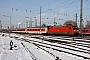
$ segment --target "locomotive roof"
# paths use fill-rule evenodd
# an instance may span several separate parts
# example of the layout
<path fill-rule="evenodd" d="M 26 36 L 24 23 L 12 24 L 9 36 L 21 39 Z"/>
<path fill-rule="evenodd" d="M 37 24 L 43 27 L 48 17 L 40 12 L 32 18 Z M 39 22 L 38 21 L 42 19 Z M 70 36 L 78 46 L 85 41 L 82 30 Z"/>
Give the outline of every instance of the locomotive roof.
<path fill-rule="evenodd" d="M 51 26 L 54 27 L 64 27 L 73 26 L 71 27 L 76 28 L 78 26 L 74 26 L 70 24 L 66 26 L 59 25 L 55 26 Z"/>

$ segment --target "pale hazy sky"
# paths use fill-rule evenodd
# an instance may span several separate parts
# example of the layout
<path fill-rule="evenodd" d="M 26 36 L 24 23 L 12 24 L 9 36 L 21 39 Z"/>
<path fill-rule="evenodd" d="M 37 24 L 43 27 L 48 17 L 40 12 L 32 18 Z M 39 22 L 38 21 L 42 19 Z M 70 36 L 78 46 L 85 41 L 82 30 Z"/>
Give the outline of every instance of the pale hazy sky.
<path fill-rule="evenodd" d="M 35 19 L 37 19 L 38 23 L 39 26 L 40 17 L 39 19 L 40 7 L 41 5 L 42 9 L 41 7 L 42 19 L 42 23 L 44 23 L 48 25 L 53 25 L 54 18 L 55 16 L 55 21 L 59 24 L 63 24 L 65 21 L 70 20 L 75 20 L 75 15 L 77 12 L 78 16 L 78 24 L 79 26 L 80 11 L 80 0 L 0 0 L 0 19 L 2 23 L 3 27 L 4 28 L 8 28 L 6 27 L 10 25 L 10 15 L 11 17 L 11 21 L 12 25 L 16 26 L 15 27 L 19 24 L 17 23 L 22 23 L 22 25 L 20 26 L 25 27 L 26 23 L 26 20 L 30 20 L 30 17 L 31 18 L 33 22 L 33 27 L 35 24 Z M 90 20 L 90 0 L 83 0 L 83 18 L 85 24 L 87 20 Z M 27 18 L 28 16 L 29 18 Z"/>

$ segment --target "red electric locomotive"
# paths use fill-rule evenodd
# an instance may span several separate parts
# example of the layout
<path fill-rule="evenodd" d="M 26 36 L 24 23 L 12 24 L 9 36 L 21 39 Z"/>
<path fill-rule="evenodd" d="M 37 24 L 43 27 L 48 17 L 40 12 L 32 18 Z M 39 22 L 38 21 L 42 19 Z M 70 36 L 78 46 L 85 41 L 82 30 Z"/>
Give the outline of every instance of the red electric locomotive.
<path fill-rule="evenodd" d="M 82 35 L 90 35 L 90 28 L 83 28 L 82 31 Z"/>
<path fill-rule="evenodd" d="M 79 34 L 79 31 L 77 27 L 73 27 L 72 25 L 68 25 L 68 26 L 56 27 L 49 27 L 48 32 L 48 34 L 52 34 L 65 35 L 75 35 Z"/>

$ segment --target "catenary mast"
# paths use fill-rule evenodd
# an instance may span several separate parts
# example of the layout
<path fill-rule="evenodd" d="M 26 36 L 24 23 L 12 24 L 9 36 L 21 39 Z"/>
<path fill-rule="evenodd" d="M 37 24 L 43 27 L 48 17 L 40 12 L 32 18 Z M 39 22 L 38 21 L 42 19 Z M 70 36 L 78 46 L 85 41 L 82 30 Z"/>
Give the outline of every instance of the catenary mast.
<path fill-rule="evenodd" d="M 80 35 L 82 35 L 82 30 L 83 26 L 82 22 L 83 22 L 82 14 L 83 4 L 83 0 L 81 0 L 80 3 Z"/>

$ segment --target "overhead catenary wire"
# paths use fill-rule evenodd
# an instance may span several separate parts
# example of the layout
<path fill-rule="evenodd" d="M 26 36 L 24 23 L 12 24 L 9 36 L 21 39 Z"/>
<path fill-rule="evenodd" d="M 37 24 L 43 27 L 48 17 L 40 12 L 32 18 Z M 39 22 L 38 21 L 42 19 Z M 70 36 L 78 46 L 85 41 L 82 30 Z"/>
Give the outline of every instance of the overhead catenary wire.
<path fill-rule="evenodd" d="M 44 7 L 56 1 L 57 0 L 54 0 L 50 2 L 42 6 Z"/>
<path fill-rule="evenodd" d="M 34 4 L 30 7 L 33 7 L 35 6 L 44 0 L 39 0 L 41 1 L 38 1 Z"/>
<path fill-rule="evenodd" d="M 31 13 L 31 8 L 33 10 L 38 10 L 38 8 L 34 9 L 31 7 L 33 7 L 42 1 L 44 0 L 41 0 L 30 6 L 26 5 L 25 3 L 20 0 L 18 0 L 18 1 L 28 8 L 29 8 Z"/>
<path fill-rule="evenodd" d="M 68 0 L 64 2 L 62 4 L 57 4 L 60 5 L 60 6 L 58 6 L 58 7 L 64 7 L 64 6 L 67 6 L 75 2 L 71 2 L 71 3 L 65 4 L 66 2 L 69 2 L 70 0 Z M 26 7 L 28 7 L 28 8 L 32 8 L 32 7 L 30 7 L 20 0 L 17 1 L 21 2 L 23 5 L 25 5 Z M 56 0 L 52 0 L 51 2 L 48 2 L 47 4 L 44 5 L 42 7 L 44 8 L 44 6 L 47 6 Z M 37 3 L 36 6 L 38 3 L 41 2 L 41 0 L 35 3 Z M 57 8 L 57 6 L 56 5 L 54 9 Z M 61 6 L 62 4 L 65 4 L 65 5 Z M 39 8 L 36 9 L 36 10 L 39 10 Z M 14 8 L 11 8 L 11 9 L 14 9 Z M 21 10 L 18 8 L 18 10 Z M 31 9 L 30 9 L 31 12 Z M 9 0 L 10 1 L 10 0 Z M 75 0 L 74 1 L 75 1 Z M 78 1 L 79 1 L 79 0 Z M 87 0 L 88 1 L 88 0 Z M 67 8 L 67 7 L 66 7 Z M 52 8 L 51 9 L 52 9 Z M 32 10 L 33 10 L 33 9 Z M 34 10 L 35 10 L 35 9 Z"/>
<path fill-rule="evenodd" d="M 73 4 L 79 1 L 79 0 L 78 1 L 74 1 L 67 5 L 64 9 L 66 9 Z"/>
<path fill-rule="evenodd" d="M 52 0 L 54 1 L 51 1 L 47 3 L 44 5 L 41 6 L 43 7 L 47 6 L 56 1 L 57 0 Z M 32 10 L 34 10 L 34 11 L 39 9 L 37 8 Z"/>
<path fill-rule="evenodd" d="M 74 0 L 73 2 L 66 4 L 62 6 L 60 6 L 60 7 L 68 6 L 76 2 L 78 2 Z M 54 0 L 50 2 L 45 5 L 42 6 L 44 7 L 50 4 L 50 3 L 56 1 Z M 69 1 L 71 0 L 67 0 Z M 63 2 L 62 4 L 64 4 Z M 65 7 L 67 8 L 69 7 Z M 56 7 L 55 6 L 55 8 L 56 8 Z M 35 10 L 36 10 L 36 9 L 35 8 Z M 38 9 L 37 8 L 37 10 L 38 10 Z M 78 9 L 78 11 L 79 11 L 79 10 Z M 76 12 L 76 11 L 75 10 L 75 12 Z M 71 11 L 71 13 L 72 13 L 72 12 Z"/>
<path fill-rule="evenodd" d="M 52 8 L 50 9 L 52 9 L 58 6 L 62 6 L 61 5 L 66 3 L 70 1 L 71 0 L 66 0 L 68 1 L 63 2 L 60 4 L 58 4 Z"/>
<path fill-rule="evenodd" d="M 69 5 L 76 2 L 75 1 L 75 0 L 72 2 L 68 3 L 64 5 L 53 8 L 50 9 L 53 9 L 63 7 Z"/>
<path fill-rule="evenodd" d="M 76 12 L 80 12 L 80 10 L 75 10 L 77 11 L 74 11 L 66 13 L 67 14 L 72 14 Z M 86 9 L 82 9 L 85 10 L 89 10 L 90 8 L 84 8 Z"/>
<path fill-rule="evenodd" d="M 32 7 L 30 7 L 24 3 L 20 0 L 18 1 L 20 2 L 26 6 L 26 7 L 31 8 L 37 4 L 30 6 Z M 43 7 L 47 6 L 52 3 L 56 1 L 54 0 L 50 2 L 49 2 L 46 4 L 41 7 Z M 31 9 L 34 11 L 38 10 L 38 8 L 34 8 L 36 9 Z M 71 0 L 68 0 L 62 3 L 63 4 L 67 2 Z M 40 0 L 39 3 L 41 2 Z M 38 2 L 37 1 L 37 3 L 38 3 Z"/>
<path fill-rule="evenodd" d="M 17 0 L 25 6 L 29 8 L 32 8 L 30 7 L 24 3 L 20 0 Z"/>
<path fill-rule="evenodd" d="M 66 4 L 64 3 L 69 2 L 71 0 L 66 1 L 62 3 L 61 5 L 59 4 L 59 6 L 56 6 L 52 8 L 48 8 L 52 10 L 58 8 L 60 9 L 61 7 L 66 7 L 66 8 L 63 9 L 66 9 L 69 6 L 72 5 L 74 3 L 79 1 L 75 1 L 75 0 L 74 1 Z M 47 10 L 43 12 L 48 12 L 49 10 Z M 64 4 L 64 5 L 63 4 Z M 67 7 L 66 7 L 67 6 Z"/>
<path fill-rule="evenodd" d="M 72 5 L 73 3 L 78 2 L 79 0 L 77 1 L 77 0 L 72 0 L 72 1 L 71 0 L 66 0 L 64 2 L 62 2 L 62 4 L 59 3 L 60 4 L 54 5 L 55 7 L 52 6 L 51 8 L 54 8 L 52 9 L 54 11 L 55 8 L 57 9 L 60 9 L 60 7 L 65 9 Z M 43 1 L 42 0 L 37 1 L 35 5 L 32 5 L 30 6 L 28 4 L 25 4 L 26 3 L 21 0 L 20 1 L 18 0 L 19 2 L 21 2 L 22 5 L 24 5 L 26 8 L 23 8 L 25 12 L 28 12 L 28 10 L 31 12 L 31 11 L 35 11 L 37 15 L 37 12 L 35 10 L 37 10 L 38 12 L 39 8 L 36 8 L 34 6 L 38 5 L 39 6 L 38 4 Z M 77 12 L 80 12 L 80 10 L 79 9 L 75 11 L 66 12 L 66 13 L 65 12 L 60 14 L 60 15 L 63 14 L 64 15 L 64 13 L 66 14 L 65 16 L 68 16 L 69 14 L 73 14 Z M 44 8 L 44 7 L 48 6 L 54 2 L 55 2 L 55 0 L 52 0 L 41 6 Z M 20 11 L 21 9 L 20 8 L 17 8 L 16 9 L 13 7 L 13 8 L 9 8 L 16 11 Z M 89 10 L 90 8 L 89 7 L 88 8 L 85 8 L 83 9 L 85 11 L 85 10 Z M 35 8 L 35 9 L 32 9 L 32 8 Z M 88 2 L 89 0 L 87 0 Z M 46 13 L 45 11 L 44 13 Z M 8 0 L 11 1 L 11 0 Z M 74 2 L 74 1 L 76 1 Z M 57 0 L 56 1 L 57 1 Z M 8 3 L 8 2 L 7 2 Z M 88 3 L 89 3 L 89 2 Z M 6 4 L 5 5 L 6 5 Z M 31 6 L 32 6 L 32 7 Z M 59 8 L 58 8 L 59 7 Z M 18 9 L 18 10 L 17 10 Z M 33 12 L 32 12 L 33 13 Z M 59 14 L 59 13 L 58 14 Z"/>
<path fill-rule="evenodd" d="M 80 8 L 79 10 L 68 12 L 65 14 L 71 14 L 75 12 L 76 14 L 76 12 L 80 12 Z M 83 11 L 88 10 L 90 9 L 90 7 L 86 7 L 88 8 L 83 8 Z"/>
<path fill-rule="evenodd" d="M 69 6 L 74 3 L 79 1 L 75 1 L 75 0 L 74 1 L 64 5 L 63 5 L 59 7 Z M 48 11 L 49 10 L 45 11 L 44 13 Z M 50 9 L 51 11 L 53 10 L 51 9 Z M 56 6 L 55 8 L 57 8 Z M 68 15 L 67 13 L 66 15 Z M 59 14 L 59 13 L 58 12 L 58 14 Z M 60 15 L 61 15 L 61 14 L 60 13 Z"/>
<path fill-rule="evenodd" d="M 3 5 L 4 6 L 12 0 L 10 0 L 8 1 L 2 5 L 1 4 L 0 9 Z"/>
<path fill-rule="evenodd" d="M 79 0 L 78 1 L 74 0 L 73 2 L 70 2 L 70 3 L 60 6 L 59 7 L 65 7 L 64 9 L 68 8 L 68 6 L 71 6 L 73 3 L 78 2 Z M 56 0 L 54 0 L 42 6 L 44 8 L 45 6 L 47 6 Z M 38 10 L 38 8 L 35 9 L 32 9 L 33 10 L 35 11 Z M 70 0 L 68 0 L 66 2 L 64 2 L 62 4 L 66 3 L 66 2 L 69 2 Z M 56 7 L 52 9 L 51 7 L 52 10 L 56 8 L 58 8 L 58 7 Z M 88 8 L 85 9 L 83 10 L 87 10 Z M 30 12 L 31 12 L 31 9 L 30 9 Z M 79 10 L 76 10 L 79 11 Z M 44 13 L 45 13 L 45 10 Z M 66 6 L 66 7 L 65 6 Z M 48 10 L 47 10 L 48 11 Z M 76 11 L 75 11 L 76 12 Z M 72 12 L 71 12 L 72 13 Z M 73 13 L 74 13 L 74 12 Z"/>

